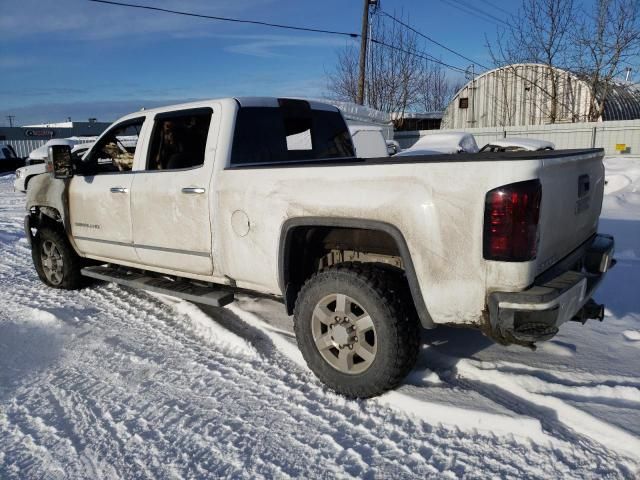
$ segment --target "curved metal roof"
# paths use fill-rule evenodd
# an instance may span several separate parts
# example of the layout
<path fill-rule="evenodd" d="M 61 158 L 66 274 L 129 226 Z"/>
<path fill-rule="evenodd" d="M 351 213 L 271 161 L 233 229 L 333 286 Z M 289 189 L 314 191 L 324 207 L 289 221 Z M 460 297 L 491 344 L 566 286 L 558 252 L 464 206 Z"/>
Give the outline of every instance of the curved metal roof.
<path fill-rule="evenodd" d="M 627 120 L 640 119 L 640 84 L 636 84 L 617 82 L 612 85 L 606 99 L 602 117 L 602 121 Z M 495 73 L 502 70 L 513 69 L 520 67 L 547 67 L 543 64 L 529 63 L 523 63 L 519 64 L 511 64 L 489 70 L 478 75 L 475 79 L 477 81 L 481 78 Z M 570 71 L 555 67 L 555 70 L 571 76 L 575 80 L 581 82 L 588 89 L 588 84 L 581 76 Z M 461 92 L 471 85 L 472 81 L 468 81 L 452 98 L 452 101 L 458 97 Z"/>
<path fill-rule="evenodd" d="M 631 84 L 615 83 L 609 92 L 604 104 L 603 117 L 603 121 L 622 120 L 627 120 L 640 119 L 640 91 L 636 85 Z"/>

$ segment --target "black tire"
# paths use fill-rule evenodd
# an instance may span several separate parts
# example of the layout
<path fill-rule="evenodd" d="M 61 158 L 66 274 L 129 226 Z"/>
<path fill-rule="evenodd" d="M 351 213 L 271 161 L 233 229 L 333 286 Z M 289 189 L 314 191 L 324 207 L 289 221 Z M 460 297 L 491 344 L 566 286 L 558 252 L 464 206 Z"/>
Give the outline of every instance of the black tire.
<path fill-rule="evenodd" d="M 353 398 L 366 398 L 376 396 L 399 385 L 415 364 L 420 344 L 420 328 L 406 282 L 401 272 L 369 264 L 345 263 L 317 272 L 304 285 L 298 295 L 294 311 L 294 325 L 298 346 L 308 366 L 323 383 L 340 394 Z M 312 320 L 314 310 L 320 301 L 333 294 L 344 294 L 355 300 L 371 317 L 375 331 L 377 349 L 373 361 L 365 371 L 357 373 L 344 373 L 329 363 L 320 352 L 314 339 Z"/>
<path fill-rule="evenodd" d="M 84 278 L 80 272 L 82 265 L 82 260 L 73 249 L 65 235 L 57 229 L 47 227 L 43 227 L 38 229 L 33 241 L 32 248 L 32 257 L 36 271 L 40 279 L 47 285 L 53 288 L 65 289 L 70 290 L 81 288 L 84 284 Z M 53 276 L 47 273 L 45 245 L 54 245 L 59 255 L 62 265 L 58 276 Z"/>

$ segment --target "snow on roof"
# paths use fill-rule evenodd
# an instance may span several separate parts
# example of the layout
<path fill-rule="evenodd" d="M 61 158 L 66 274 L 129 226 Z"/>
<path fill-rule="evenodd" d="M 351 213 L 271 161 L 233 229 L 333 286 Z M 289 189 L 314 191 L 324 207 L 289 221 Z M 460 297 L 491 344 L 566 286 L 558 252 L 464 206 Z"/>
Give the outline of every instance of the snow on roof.
<path fill-rule="evenodd" d="M 386 125 L 390 124 L 392 122 L 392 118 L 391 114 L 353 103 L 340 101 L 328 100 L 318 100 L 325 103 L 329 103 L 337 107 L 342 113 L 345 118 L 349 120 L 367 122 Z"/>
<path fill-rule="evenodd" d="M 473 153 L 477 153 L 479 149 L 473 135 L 465 132 L 450 132 L 446 133 L 436 133 L 423 136 L 411 147 L 396 155 L 416 155 L 450 153 L 458 153 L 462 152 Z"/>
<path fill-rule="evenodd" d="M 501 139 L 488 142 L 490 145 L 494 145 L 505 148 L 510 147 L 517 147 L 528 150 L 533 151 L 547 149 L 555 149 L 555 144 L 545 140 L 529 138 L 511 137 Z"/>
<path fill-rule="evenodd" d="M 432 112 L 395 112 L 391 114 L 393 120 L 406 119 L 443 119 L 444 111 L 434 111 Z"/>

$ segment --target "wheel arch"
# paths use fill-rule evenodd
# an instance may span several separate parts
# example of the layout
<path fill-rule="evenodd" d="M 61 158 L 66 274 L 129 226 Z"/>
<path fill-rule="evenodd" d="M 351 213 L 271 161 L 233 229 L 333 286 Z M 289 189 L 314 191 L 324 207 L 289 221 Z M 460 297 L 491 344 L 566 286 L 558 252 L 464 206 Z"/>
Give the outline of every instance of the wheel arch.
<path fill-rule="evenodd" d="M 31 246 L 35 237 L 31 229 L 37 230 L 45 226 L 51 228 L 57 229 L 64 233 L 65 231 L 61 213 L 55 208 L 47 206 L 35 205 L 30 205 L 28 216 L 25 216 L 24 223 L 24 228 L 27 240 Z"/>
<path fill-rule="evenodd" d="M 365 230 L 386 235 L 392 240 L 402 261 L 412 299 L 422 326 L 426 328 L 434 328 L 435 325 L 429 313 L 423 298 L 415 269 L 406 240 L 400 230 L 395 226 L 389 223 L 377 220 L 352 218 L 312 217 L 297 217 L 286 220 L 281 228 L 278 252 L 278 281 L 280 289 L 283 293 L 287 312 L 292 315 L 297 295 L 302 285 L 294 277 L 292 262 L 295 258 L 295 248 L 294 241 L 300 236 L 295 234 L 302 231 L 309 232 L 319 228 L 331 228 Z"/>
<path fill-rule="evenodd" d="M 63 230 L 76 253 L 80 254 L 80 250 L 77 247 L 71 234 L 71 226 L 70 222 L 68 190 L 70 180 L 56 179 L 48 174 L 32 175 L 30 187 L 26 191 L 26 205 L 27 209 L 30 214 L 27 218 L 31 217 L 31 222 L 36 222 L 47 216 L 56 221 L 59 227 Z M 43 212 L 55 213 L 55 215 L 43 215 Z M 32 223 L 30 227 L 37 228 L 37 223 Z"/>
<path fill-rule="evenodd" d="M 30 182 L 36 175 L 29 175 L 25 177 L 24 184 L 24 191 L 26 192 L 28 189 L 28 185 Z"/>

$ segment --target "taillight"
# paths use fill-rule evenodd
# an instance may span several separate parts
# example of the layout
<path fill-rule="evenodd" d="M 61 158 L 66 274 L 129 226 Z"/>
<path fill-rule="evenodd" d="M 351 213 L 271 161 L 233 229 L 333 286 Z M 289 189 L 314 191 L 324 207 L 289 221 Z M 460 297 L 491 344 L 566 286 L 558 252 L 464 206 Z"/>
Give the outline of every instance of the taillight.
<path fill-rule="evenodd" d="M 505 261 L 515 262 L 532 260 L 536 257 L 538 225 L 541 196 L 541 185 L 539 180 L 530 180 L 506 185 L 487 192 L 485 203 L 483 245 L 483 257 L 488 260 Z"/>

